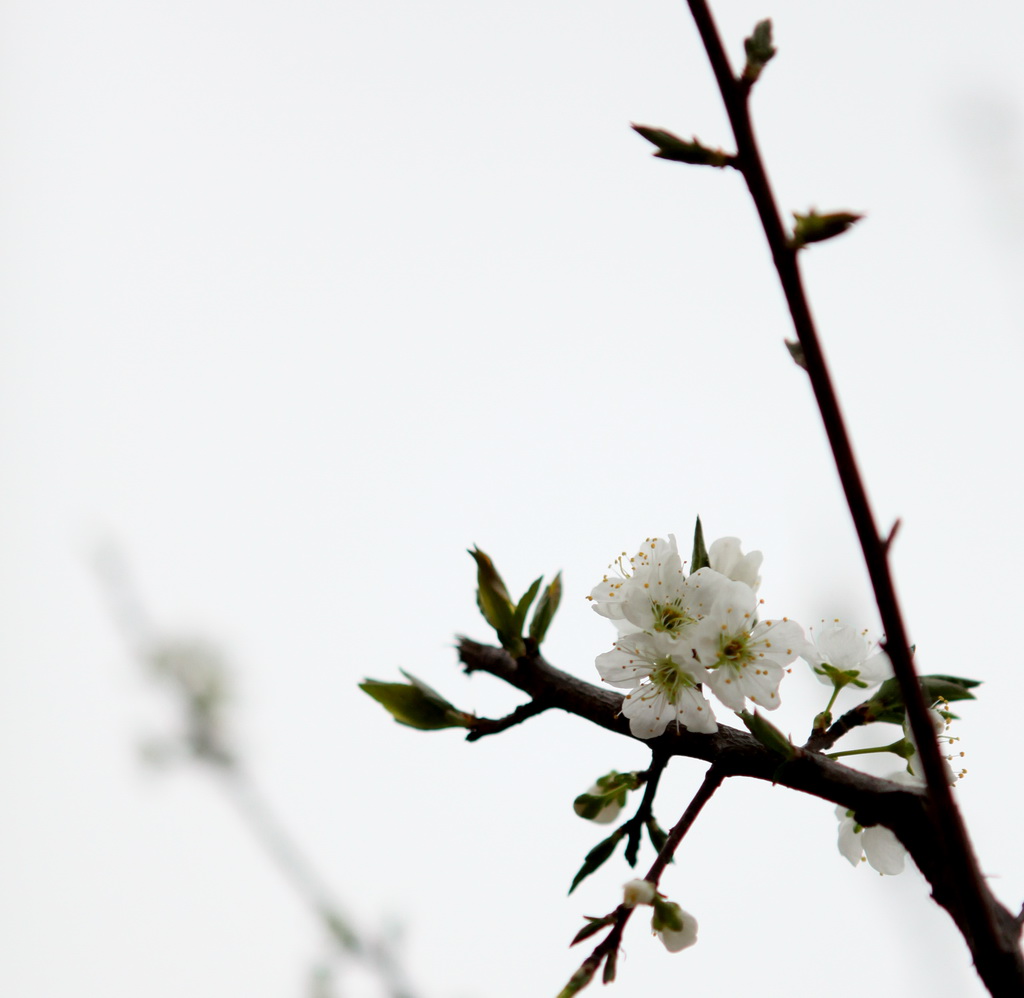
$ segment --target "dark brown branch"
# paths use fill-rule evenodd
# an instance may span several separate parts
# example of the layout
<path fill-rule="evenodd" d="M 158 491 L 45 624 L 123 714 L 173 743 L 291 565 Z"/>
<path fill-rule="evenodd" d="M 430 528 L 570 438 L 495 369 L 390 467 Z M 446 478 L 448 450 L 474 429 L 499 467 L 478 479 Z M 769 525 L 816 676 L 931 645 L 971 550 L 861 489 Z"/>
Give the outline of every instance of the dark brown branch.
<path fill-rule="evenodd" d="M 685 836 L 706 804 L 725 780 L 725 773 L 714 762 L 709 768 L 699 789 L 679 820 L 671 830 L 664 845 L 645 878 L 657 886 L 664 871 Z"/>
<path fill-rule="evenodd" d="M 532 700 L 516 708 L 508 715 L 499 719 L 477 718 L 474 722 L 465 740 L 472 742 L 491 734 L 499 733 L 547 710 L 552 705 L 538 700 Z"/>
<path fill-rule="evenodd" d="M 940 751 L 915 674 L 909 642 L 887 560 L 887 544 L 880 538 L 815 328 L 797 262 L 797 250 L 788 242 L 755 138 L 749 111 L 750 87 L 735 79 L 706 1 L 687 0 L 711 64 L 736 139 L 738 168 L 744 176 L 765 233 L 802 349 L 809 376 L 868 569 L 886 637 L 885 647 L 891 657 L 918 749 L 930 796 L 934 838 L 939 842 L 944 863 L 955 871 L 940 902 L 950 911 L 972 951 L 977 970 L 992 994 L 1024 994 L 1024 961 L 1015 934 L 1011 939 L 997 918 L 961 818 L 952 797 Z"/>
<path fill-rule="evenodd" d="M 659 754 L 700 759 L 713 763 L 717 774 L 763 780 L 818 797 L 853 811 L 861 825 L 883 824 L 896 834 L 931 885 L 934 899 L 949 912 L 972 949 L 977 966 L 993 995 L 1018 998 L 1022 991 L 1011 960 L 1014 953 L 1020 962 L 1019 945 L 1020 927 L 1015 916 L 999 903 L 983 881 L 981 898 L 986 910 L 986 921 L 996 929 L 987 939 L 988 948 L 977 947 L 976 927 L 968 924 L 957 886 L 960 869 L 951 865 L 946 844 L 936 833 L 934 806 L 924 789 L 900 785 L 854 770 L 819 754 L 798 748 L 792 761 L 785 762 L 745 732 L 723 726 L 712 736 L 673 729 L 656 739 L 640 740 Z M 627 720 L 621 714 L 622 695 L 589 683 L 556 668 L 539 655 L 513 660 L 504 649 L 483 645 L 464 637 L 458 643 L 459 656 L 467 673 L 482 670 L 551 705 L 625 737 L 632 738 Z M 986 975 L 997 962 L 991 954 L 997 949 L 1007 977 L 990 981 Z"/>
<path fill-rule="evenodd" d="M 627 830 L 627 844 L 623 854 L 631 867 L 635 866 L 644 827 L 647 821 L 653 817 L 653 804 L 662 775 L 670 758 L 655 751 L 648 771 L 643 774 L 646 784 L 641 802 L 635 814 L 623 825 Z"/>

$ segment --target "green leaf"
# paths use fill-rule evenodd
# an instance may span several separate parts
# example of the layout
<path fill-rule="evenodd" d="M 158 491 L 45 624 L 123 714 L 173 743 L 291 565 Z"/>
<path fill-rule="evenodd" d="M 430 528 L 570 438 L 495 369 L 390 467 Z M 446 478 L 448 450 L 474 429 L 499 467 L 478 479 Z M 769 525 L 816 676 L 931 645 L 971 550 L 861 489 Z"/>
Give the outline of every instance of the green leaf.
<path fill-rule="evenodd" d="M 542 592 L 534 612 L 529 631 L 529 637 L 539 646 L 543 643 L 548 629 L 558 608 L 562 592 L 561 571 L 554 579 Z"/>
<path fill-rule="evenodd" d="M 574 878 L 568 893 L 571 894 L 582 881 L 602 866 L 613 853 L 624 834 L 624 829 L 620 828 L 596 846 L 588 853 L 582 866 Z"/>
<path fill-rule="evenodd" d="M 613 913 L 600 918 L 589 916 L 584 916 L 589 923 L 579 931 L 570 943 L 570 947 L 594 935 L 602 930 L 614 924 L 615 920 L 615 915 Z"/>
<path fill-rule="evenodd" d="M 526 619 L 527 613 L 535 598 L 543 580 L 543 576 L 537 578 L 531 585 L 520 600 L 515 609 L 514 618 L 514 632 L 517 636 L 521 635 Z"/>
<path fill-rule="evenodd" d="M 477 547 L 468 552 L 477 563 L 478 575 L 477 603 L 484 617 L 495 631 L 503 647 L 516 658 L 524 652 L 520 633 L 515 627 L 515 609 L 504 583 L 490 558 Z"/>
<path fill-rule="evenodd" d="M 863 704 L 866 716 L 866 722 L 880 722 L 902 724 L 905 714 L 904 702 L 897 678 L 893 677 L 881 684 L 870 699 Z M 940 699 L 950 701 L 975 699 L 975 695 L 969 691 L 983 682 L 947 675 L 927 675 L 918 677 L 924 699 L 929 706 Z"/>
<path fill-rule="evenodd" d="M 709 566 L 709 559 L 707 550 L 705 544 L 701 520 L 698 515 L 696 521 L 690 571 L 692 573 Z"/>
<path fill-rule="evenodd" d="M 799 249 L 811 243 L 833 238 L 848 230 L 851 226 L 864 217 L 863 215 L 849 212 L 836 212 L 825 214 L 818 214 L 816 210 L 812 209 L 806 216 L 794 212 L 795 223 L 793 233 L 788 243 L 791 249 Z"/>
<path fill-rule="evenodd" d="M 668 836 L 655 819 L 652 817 L 646 821 L 646 826 L 651 843 L 654 848 L 659 855 L 667 842 Z"/>
<path fill-rule="evenodd" d="M 772 44 L 772 23 L 770 18 L 757 23 L 751 36 L 745 39 L 744 43 L 747 61 L 741 78 L 751 84 L 758 79 L 764 67 L 775 55 L 777 51 Z"/>
<path fill-rule="evenodd" d="M 706 165 L 722 168 L 733 163 L 736 158 L 720 149 L 712 149 L 704 146 L 694 137 L 691 141 L 687 141 L 663 129 L 633 123 L 631 127 L 639 134 L 657 147 L 658 151 L 654 155 L 659 158 L 696 165 Z"/>
<path fill-rule="evenodd" d="M 426 687 L 402 683 L 384 682 L 368 678 L 358 686 L 389 711 L 397 722 L 421 730 L 436 730 L 453 727 L 469 727 L 474 721 L 473 715 L 459 711 L 451 704 Z"/>

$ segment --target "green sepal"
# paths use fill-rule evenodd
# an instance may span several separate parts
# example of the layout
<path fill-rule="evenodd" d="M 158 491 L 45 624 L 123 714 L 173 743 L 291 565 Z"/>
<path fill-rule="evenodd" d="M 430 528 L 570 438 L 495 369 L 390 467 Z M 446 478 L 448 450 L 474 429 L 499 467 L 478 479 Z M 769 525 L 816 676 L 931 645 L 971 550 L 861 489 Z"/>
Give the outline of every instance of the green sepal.
<path fill-rule="evenodd" d="M 736 158 L 720 149 L 712 149 L 705 146 L 694 137 L 691 141 L 684 140 L 674 134 L 663 129 L 634 124 L 630 126 L 639 134 L 657 147 L 656 157 L 695 165 L 704 165 L 723 168 L 733 163 Z"/>
<path fill-rule="evenodd" d="M 583 864 L 573 880 L 568 893 L 571 894 L 584 879 L 602 866 L 613 853 L 625 832 L 625 828 L 620 828 L 607 838 L 603 840 L 588 853 Z"/>
<path fill-rule="evenodd" d="M 752 715 L 748 710 L 736 713 L 751 733 L 764 747 L 781 756 L 787 761 L 793 760 L 797 753 L 797 749 L 785 735 L 756 711 Z"/>
<path fill-rule="evenodd" d="M 645 824 L 651 843 L 657 854 L 660 855 L 668 840 L 668 836 L 658 823 L 655 818 L 652 817 L 647 820 Z M 671 858 L 669 862 L 675 862 Z"/>
<path fill-rule="evenodd" d="M 811 243 L 833 238 L 848 230 L 851 226 L 864 217 L 863 215 L 849 212 L 837 212 L 820 214 L 812 208 L 806 216 L 794 212 L 795 223 L 792 237 L 787 241 L 790 248 L 799 249 Z"/>
<path fill-rule="evenodd" d="M 708 553 L 706 548 L 701 520 L 699 515 L 696 520 L 690 570 L 691 574 L 710 565 Z"/>
<path fill-rule="evenodd" d="M 520 600 L 515 609 L 513 626 L 514 632 L 517 636 L 521 636 L 529 609 L 532 604 L 543 581 L 543 576 L 537 578 L 531 585 Z"/>
<path fill-rule="evenodd" d="M 614 924 L 615 920 L 615 912 L 603 917 L 584 916 L 588 922 L 576 935 L 570 944 L 571 947 L 601 931 L 601 930 Z"/>
<path fill-rule="evenodd" d="M 548 586 L 543 589 L 534 612 L 529 631 L 529 637 L 538 647 L 542 644 L 559 605 L 562 593 L 561 571 L 559 572 Z"/>
<path fill-rule="evenodd" d="M 400 670 L 410 680 L 410 684 L 378 681 L 368 678 L 358 686 L 389 711 L 397 722 L 421 730 L 436 730 L 454 727 L 470 727 L 475 719 L 473 715 L 460 711 L 429 686 L 407 672 Z"/>
<path fill-rule="evenodd" d="M 506 587 L 489 556 L 476 547 L 468 552 L 477 563 L 478 575 L 477 603 L 483 616 L 496 632 L 503 647 L 516 658 L 525 652 L 521 637 L 521 629 L 517 632 L 515 624 L 516 608 L 512 602 Z"/>
<path fill-rule="evenodd" d="M 746 64 L 741 78 L 751 84 L 758 79 L 764 67 L 775 55 L 777 50 L 772 44 L 772 23 L 770 19 L 766 19 L 757 23 L 751 36 L 743 40 L 746 54 Z"/>
<path fill-rule="evenodd" d="M 676 903 L 667 900 L 656 894 L 653 902 L 654 912 L 652 919 L 652 930 L 657 931 L 663 930 L 676 931 L 682 931 L 683 925 L 682 908 Z"/>
<path fill-rule="evenodd" d="M 596 781 L 601 793 L 585 793 L 576 797 L 573 804 L 576 814 L 588 820 L 592 820 L 609 804 L 615 802 L 621 808 L 625 806 L 628 791 L 637 789 L 639 782 L 637 772 L 621 773 L 613 770 Z"/>
<path fill-rule="evenodd" d="M 827 663 L 822 663 L 812 669 L 818 675 L 827 676 L 836 689 L 844 689 L 848 684 L 865 690 L 870 684 L 859 679 L 860 670 L 856 669 L 850 670 L 841 670 Z"/>

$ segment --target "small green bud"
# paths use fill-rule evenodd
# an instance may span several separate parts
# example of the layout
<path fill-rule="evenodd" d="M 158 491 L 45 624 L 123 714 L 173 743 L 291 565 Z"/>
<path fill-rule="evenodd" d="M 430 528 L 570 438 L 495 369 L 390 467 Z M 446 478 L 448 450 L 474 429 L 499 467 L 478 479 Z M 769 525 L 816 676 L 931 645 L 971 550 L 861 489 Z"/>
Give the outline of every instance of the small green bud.
<path fill-rule="evenodd" d="M 734 164 L 736 157 L 719 149 L 712 149 L 703 145 L 695 136 L 690 142 L 680 138 L 674 134 L 665 130 L 632 123 L 631 127 L 639 134 L 657 147 L 656 157 L 695 165 L 706 165 L 721 168 Z"/>
<path fill-rule="evenodd" d="M 765 19 L 757 23 L 751 36 L 745 39 L 744 43 L 747 60 L 742 75 L 742 79 L 752 84 L 758 79 L 764 67 L 775 55 L 777 50 L 772 44 L 772 24 L 770 19 Z"/>
<path fill-rule="evenodd" d="M 516 624 L 516 607 L 512 602 L 506 587 L 489 556 L 477 548 L 468 551 L 477 563 L 478 575 L 477 603 L 483 616 L 495 631 L 503 647 L 516 658 L 525 652 L 521 637 L 521 626 L 517 631 Z"/>
<path fill-rule="evenodd" d="M 837 212 L 819 215 L 816 210 L 812 209 L 806 216 L 794 212 L 795 224 L 793 234 L 788 243 L 791 249 L 799 249 L 811 243 L 833 238 L 848 230 L 851 226 L 865 216 L 848 212 Z"/>
<path fill-rule="evenodd" d="M 410 684 L 386 682 L 367 678 L 359 687 L 387 709 L 398 723 L 422 730 L 436 730 L 453 727 L 470 727 L 475 719 L 474 715 L 460 711 L 429 686 L 400 669 L 409 680 Z"/>
<path fill-rule="evenodd" d="M 794 362 L 801 368 L 806 371 L 807 369 L 807 362 L 803 346 L 798 340 L 784 340 L 784 342 Z"/>
<path fill-rule="evenodd" d="M 738 715 L 750 732 L 764 747 L 781 756 L 787 761 L 791 760 L 797 755 L 797 749 L 785 735 L 756 711 L 752 714 L 748 711 L 738 712 Z"/>

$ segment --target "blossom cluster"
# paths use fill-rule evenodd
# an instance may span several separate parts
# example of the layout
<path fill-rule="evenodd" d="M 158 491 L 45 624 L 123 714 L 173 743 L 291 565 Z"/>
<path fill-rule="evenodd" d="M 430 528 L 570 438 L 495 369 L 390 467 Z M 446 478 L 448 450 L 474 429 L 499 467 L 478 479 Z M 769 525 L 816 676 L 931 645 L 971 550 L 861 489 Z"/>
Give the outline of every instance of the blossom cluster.
<path fill-rule="evenodd" d="M 744 711 L 747 701 L 770 711 L 780 706 L 779 685 L 788 668 L 806 646 L 802 628 L 790 619 L 758 620 L 761 552 L 743 553 L 739 539 L 727 536 L 714 542 L 707 551 L 707 565 L 686 574 L 673 534 L 667 539 L 649 537 L 628 564 L 620 557 L 617 576 L 606 576 L 589 594 L 596 611 L 612 621 L 620 632 L 612 650 L 597 657 L 595 666 L 608 684 L 630 691 L 624 695 L 622 712 L 629 720 L 632 735 L 642 738 L 655 738 L 674 723 L 695 732 L 712 733 L 718 729 L 714 711 L 705 691 L 709 689 L 722 704 L 734 711 Z"/>

